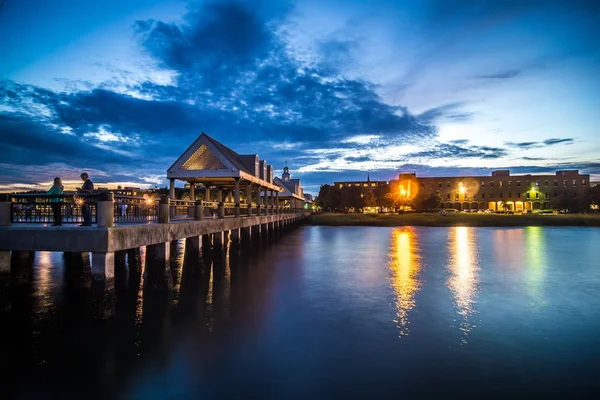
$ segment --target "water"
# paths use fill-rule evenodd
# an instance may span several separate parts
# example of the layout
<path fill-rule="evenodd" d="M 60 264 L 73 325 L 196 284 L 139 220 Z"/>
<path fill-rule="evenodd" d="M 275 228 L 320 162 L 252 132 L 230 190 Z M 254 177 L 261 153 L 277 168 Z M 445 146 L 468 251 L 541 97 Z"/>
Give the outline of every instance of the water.
<path fill-rule="evenodd" d="M 0 320 L 3 347 L 2 393 L 22 398 L 240 398 L 293 398 L 382 397 L 386 398 L 461 397 L 523 397 L 530 395 L 559 398 L 581 396 L 600 387 L 600 266 L 597 249 L 600 239 L 600 228 L 429 228 L 303 227 L 278 238 L 276 242 L 206 260 L 203 267 L 189 262 L 183 267 L 183 242 L 179 244 L 173 268 L 175 290 L 163 296 L 143 292 L 143 278 L 119 284 L 114 318 L 105 321 L 94 317 L 98 303 L 87 288 L 86 265 L 68 265 L 59 253 L 36 253 L 31 284 L 20 284 L 3 293 Z"/>

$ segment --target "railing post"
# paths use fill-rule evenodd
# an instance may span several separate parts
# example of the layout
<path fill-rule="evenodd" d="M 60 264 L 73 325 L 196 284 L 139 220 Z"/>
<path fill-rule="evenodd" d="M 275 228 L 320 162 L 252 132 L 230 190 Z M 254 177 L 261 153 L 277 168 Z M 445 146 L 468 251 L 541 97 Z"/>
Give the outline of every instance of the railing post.
<path fill-rule="evenodd" d="M 11 194 L 0 194 L 0 226 L 10 226 L 12 222 L 11 220 L 12 204 Z"/>
<path fill-rule="evenodd" d="M 202 220 L 203 216 L 204 209 L 203 200 L 197 200 L 195 204 L 195 220 Z"/>
<path fill-rule="evenodd" d="M 236 178 L 234 184 L 234 192 L 235 212 L 235 217 L 238 218 L 241 216 L 240 209 L 240 183 L 239 178 Z"/>
<path fill-rule="evenodd" d="M 220 219 L 224 219 L 225 217 L 225 213 L 224 202 L 222 201 L 220 201 L 218 205 L 218 216 Z"/>
<path fill-rule="evenodd" d="M 114 227 L 114 192 L 100 192 L 98 195 L 96 205 L 96 211 L 97 227 Z"/>
<path fill-rule="evenodd" d="M 158 214 L 159 223 L 169 223 L 170 217 L 170 206 L 169 197 L 163 195 L 160 199 L 159 203 Z"/>

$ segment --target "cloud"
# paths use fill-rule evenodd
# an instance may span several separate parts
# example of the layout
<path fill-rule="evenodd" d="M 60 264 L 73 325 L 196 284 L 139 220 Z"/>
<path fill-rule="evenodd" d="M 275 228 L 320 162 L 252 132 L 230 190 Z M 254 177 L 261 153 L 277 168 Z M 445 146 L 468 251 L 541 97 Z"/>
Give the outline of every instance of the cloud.
<path fill-rule="evenodd" d="M 509 147 L 524 149 L 539 148 L 556 145 L 557 144 L 565 144 L 567 145 L 572 144 L 576 141 L 572 138 L 553 138 L 542 141 L 526 142 L 505 142 L 504 144 Z"/>
<path fill-rule="evenodd" d="M 462 103 L 451 103 L 430 109 L 418 115 L 418 119 L 424 123 L 430 124 L 442 121 L 457 122 L 463 122 L 471 120 L 475 113 L 471 112 L 465 112 L 459 110 L 466 104 Z"/>
<path fill-rule="evenodd" d="M 500 72 L 492 74 L 485 74 L 476 76 L 477 78 L 484 79 L 510 79 L 515 77 L 522 73 L 523 70 L 519 69 L 510 69 L 512 70 L 507 70 Z"/>
<path fill-rule="evenodd" d="M 553 139 L 548 139 L 543 142 L 545 145 L 549 146 L 557 144 L 562 144 L 560 143 L 567 144 L 572 144 L 574 143 L 574 139 L 572 138 L 551 138 Z"/>

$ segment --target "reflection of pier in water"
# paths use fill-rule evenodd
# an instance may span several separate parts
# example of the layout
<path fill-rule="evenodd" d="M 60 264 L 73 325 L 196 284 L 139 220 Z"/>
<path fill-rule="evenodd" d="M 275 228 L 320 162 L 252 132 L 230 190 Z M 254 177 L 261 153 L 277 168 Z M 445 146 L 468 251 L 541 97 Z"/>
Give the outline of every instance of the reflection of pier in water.
<path fill-rule="evenodd" d="M 146 258 L 145 249 L 116 257 L 114 301 L 110 301 L 93 290 L 89 256 L 68 254 L 64 257 L 58 253 L 38 252 L 32 256 L 29 281 L 5 286 L 6 291 L 2 292 L 2 319 L 21 329 L 12 329 L 3 333 L 13 346 L 10 366 L 26 375 L 39 374 L 41 380 L 49 368 L 57 368 L 65 371 L 65 390 L 75 390 L 100 379 L 105 382 L 108 391 L 122 383 L 131 372 L 167 362 L 178 347 L 172 345 L 192 329 L 199 340 L 194 345 L 207 363 L 217 363 L 211 356 L 215 345 L 227 340 L 235 329 L 254 329 L 261 320 L 268 292 L 263 285 L 269 285 L 274 271 L 265 271 L 261 261 L 274 243 L 286 233 L 275 231 L 267 237 L 257 237 L 246 246 L 226 246 L 220 250 L 199 250 L 181 240 L 171 244 L 173 257 L 169 270 L 173 281 L 172 290 L 158 291 L 147 288 L 145 265 Z M 77 365 L 83 365 L 82 357 L 98 359 L 96 371 L 77 371 Z M 231 321 L 234 314 L 240 321 Z M 30 365 L 36 365 L 32 373 Z M 106 320 L 107 314 L 114 317 Z"/>

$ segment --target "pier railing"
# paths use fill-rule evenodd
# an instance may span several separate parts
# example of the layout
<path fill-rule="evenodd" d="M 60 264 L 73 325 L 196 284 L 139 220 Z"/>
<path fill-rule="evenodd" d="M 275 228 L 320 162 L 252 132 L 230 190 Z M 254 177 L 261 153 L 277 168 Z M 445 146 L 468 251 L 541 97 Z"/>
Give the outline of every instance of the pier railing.
<path fill-rule="evenodd" d="M 54 216 L 56 211 L 60 212 L 60 224 L 84 223 L 84 213 L 89 213 L 89 223 L 110 226 L 115 223 L 136 223 L 163 222 L 173 220 L 195 220 L 243 217 L 265 215 L 284 214 L 294 212 L 288 207 L 279 207 L 272 205 L 238 204 L 226 202 L 210 201 L 173 200 L 165 197 L 161 199 L 157 197 L 121 195 L 106 191 L 100 191 L 90 194 L 69 193 L 62 195 L 55 195 L 49 196 L 44 193 L 24 194 L 4 194 L 0 200 L 10 209 L 10 223 L 32 223 L 49 224 L 55 222 Z M 101 203 L 102 211 L 98 210 Z"/>

